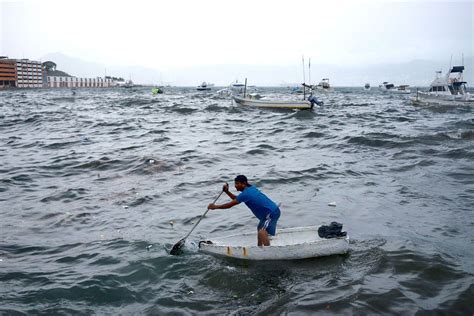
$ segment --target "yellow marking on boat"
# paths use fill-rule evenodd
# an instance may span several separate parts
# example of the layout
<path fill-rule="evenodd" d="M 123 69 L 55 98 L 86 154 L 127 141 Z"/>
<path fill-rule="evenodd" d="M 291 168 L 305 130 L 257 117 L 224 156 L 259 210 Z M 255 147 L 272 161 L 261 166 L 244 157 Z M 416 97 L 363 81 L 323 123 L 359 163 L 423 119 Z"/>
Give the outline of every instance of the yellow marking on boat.
<path fill-rule="evenodd" d="M 232 256 L 232 251 L 231 247 L 227 247 L 227 254 L 228 256 Z"/>
<path fill-rule="evenodd" d="M 244 256 L 248 256 L 248 252 L 246 247 L 243 247 L 243 254 Z"/>

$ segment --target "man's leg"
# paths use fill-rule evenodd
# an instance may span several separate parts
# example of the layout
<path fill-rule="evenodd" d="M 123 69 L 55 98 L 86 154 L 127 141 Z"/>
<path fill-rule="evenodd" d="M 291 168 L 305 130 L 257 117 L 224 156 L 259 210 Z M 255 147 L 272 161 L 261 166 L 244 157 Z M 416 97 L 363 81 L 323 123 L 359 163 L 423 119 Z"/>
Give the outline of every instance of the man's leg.
<path fill-rule="evenodd" d="M 268 235 L 268 234 L 265 228 L 263 228 L 258 230 L 258 246 L 270 246 L 270 241 Z"/>

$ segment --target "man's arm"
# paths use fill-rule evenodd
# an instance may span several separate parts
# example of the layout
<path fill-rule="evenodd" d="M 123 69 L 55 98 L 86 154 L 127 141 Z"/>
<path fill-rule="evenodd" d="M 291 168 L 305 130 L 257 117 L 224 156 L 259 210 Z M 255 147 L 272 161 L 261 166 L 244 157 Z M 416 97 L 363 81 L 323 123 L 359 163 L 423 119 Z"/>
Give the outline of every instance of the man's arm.
<path fill-rule="evenodd" d="M 224 204 L 218 205 L 214 204 L 210 204 L 208 205 L 208 209 L 212 210 L 215 209 L 227 209 L 232 207 L 240 203 L 235 199 L 231 200 L 233 201 Z"/>
<path fill-rule="evenodd" d="M 237 199 L 236 198 L 236 196 L 232 193 L 229 191 L 229 187 L 228 183 L 225 183 L 223 187 L 223 191 L 233 200 Z"/>

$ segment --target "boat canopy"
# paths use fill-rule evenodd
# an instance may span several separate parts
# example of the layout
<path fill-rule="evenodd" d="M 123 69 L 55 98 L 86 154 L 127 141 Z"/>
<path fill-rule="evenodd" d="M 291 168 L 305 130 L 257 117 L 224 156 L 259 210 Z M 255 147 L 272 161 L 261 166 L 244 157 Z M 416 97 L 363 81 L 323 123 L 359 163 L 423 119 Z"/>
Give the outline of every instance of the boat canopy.
<path fill-rule="evenodd" d="M 453 66 L 453 67 L 450 72 L 453 73 L 462 73 L 464 69 L 464 66 Z"/>

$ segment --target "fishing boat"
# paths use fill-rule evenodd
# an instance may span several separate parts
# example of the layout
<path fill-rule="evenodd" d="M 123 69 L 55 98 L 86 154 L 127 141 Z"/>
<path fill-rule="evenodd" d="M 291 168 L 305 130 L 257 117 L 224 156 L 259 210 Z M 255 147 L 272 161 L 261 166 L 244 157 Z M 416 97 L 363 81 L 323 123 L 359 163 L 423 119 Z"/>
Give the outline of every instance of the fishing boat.
<path fill-rule="evenodd" d="M 397 86 L 394 92 L 401 94 L 410 94 L 411 92 L 409 88 L 409 85 L 401 85 Z"/>
<path fill-rule="evenodd" d="M 279 109 L 312 109 L 316 103 L 318 105 L 323 105 L 323 102 L 319 100 L 311 93 L 306 100 L 306 93 L 304 93 L 303 100 L 299 101 L 275 100 L 266 99 L 262 99 L 260 95 L 256 94 L 246 94 L 247 82 L 246 78 L 242 97 L 234 94 L 232 96 L 234 102 L 240 105 L 254 107 L 262 108 Z M 307 85 L 303 84 L 304 92 Z"/>
<path fill-rule="evenodd" d="M 198 86 L 196 87 L 197 91 L 208 91 L 212 89 L 210 88 L 214 86 L 214 85 L 209 83 L 203 82 Z"/>
<path fill-rule="evenodd" d="M 467 105 L 474 106 L 474 97 L 466 90 L 466 83 L 463 78 L 464 66 L 453 66 L 445 76 L 443 76 L 441 71 L 436 71 L 436 76 L 430 86 L 429 91 L 425 92 L 417 92 L 416 96 L 411 99 L 412 103 L 416 105 Z"/>
<path fill-rule="evenodd" d="M 321 80 L 315 87 L 317 90 L 325 92 L 332 92 L 333 90 L 329 82 L 329 79 L 327 78 L 325 78 Z"/>
<path fill-rule="evenodd" d="M 257 246 L 257 238 L 255 232 L 210 239 L 199 242 L 199 247 L 201 251 L 212 255 L 235 258 L 246 260 L 291 260 L 312 258 L 340 254 L 346 254 L 349 250 L 349 236 L 325 239 L 327 238 L 319 238 L 318 231 L 319 226 L 309 226 L 307 227 L 288 228 L 278 230 L 276 236 L 271 238 L 271 245 L 262 247 Z"/>
<path fill-rule="evenodd" d="M 249 96 L 241 97 L 234 95 L 232 97 L 235 102 L 240 105 L 246 106 L 263 108 L 282 109 L 312 109 L 315 104 L 321 105 L 323 103 L 314 96 L 311 96 L 307 99 L 309 100 L 295 101 L 271 100 L 263 99 L 256 99 Z"/>
<path fill-rule="evenodd" d="M 130 79 L 128 80 L 124 83 L 122 87 L 127 88 L 133 88 L 134 86 L 134 84 L 132 80 Z"/>
<path fill-rule="evenodd" d="M 409 88 L 409 85 L 402 85 L 396 86 L 392 83 L 388 82 L 384 82 L 378 87 L 384 92 L 388 92 L 402 94 L 410 94 L 411 92 Z"/>
<path fill-rule="evenodd" d="M 387 82 L 383 82 L 379 87 L 382 91 L 386 92 L 389 91 L 393 91 L 395 89 L 395 85 L 393 83 Z"/>

